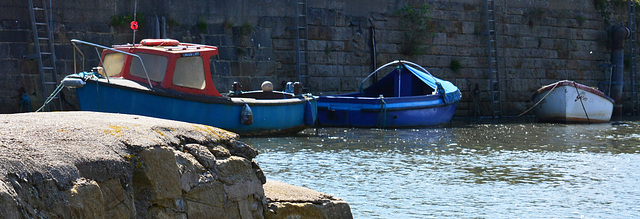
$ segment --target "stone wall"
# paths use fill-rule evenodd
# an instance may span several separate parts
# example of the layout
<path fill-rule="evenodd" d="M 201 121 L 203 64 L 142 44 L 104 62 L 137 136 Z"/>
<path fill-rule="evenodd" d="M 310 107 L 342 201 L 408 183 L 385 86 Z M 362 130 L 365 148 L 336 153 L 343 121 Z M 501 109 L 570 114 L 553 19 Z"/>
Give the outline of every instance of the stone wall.
<path fill-rule="evenodd" d="M 464 116 L 477 112 L 481 115 L 489 115 L 489 81 L 484 4 L 482 0 L 422 1 L 392 1 L 388 0 L 358 1 L 335 0 L 331 1 L 308 1 L 309 73 L 311 77 L 307 85 L 315 95 L 356 91 L 361 80 L 377 66 L 398 59 L 406 59 L 422 65 L 441 78 L 454 82 L 464 93 L 457 115 Z M 246 90 L 257 89 L 263 80 L 271 80 L 278 90 L 280 82 L 296 80 L 295 19 L 295 1 L 187 1 L 178 0 L 162 1 L 141 0 L 135 5 L 135 1 L 117 0 L 101 0 L 96 2 L 54 1 L 54 22 L 59 73 L 65 75 L 73 72 L 73 50 L 68 40 L 75 38 L 105 45 L 130 43 L 134 37 L 126 24 L 118 25 L 110 20 L 132 14 L 135 7 L 140 15 L 141 30 L 137 32 L 135 41 L 156 35 L 156 26 L 166 26 L 166 37 L 184 41 L 219 46 L 220 55 L 211 63 L 218 91 L 227 92 L 233 80 L 241 82 Z M 533 104 L 530 99 L 532 92 L 541 86 L 561 79 L 570 79 L 592 86 L 597 86 L 608 79 L 608 73 L 597 65 L 609 63 L 610 43 L 607 31 L 612 25 L 627 21 L 625 5 L 619 6 L 607 0 L 597 1 L 560 1 L 496 0 L 499 64 L 505 115 L 517 115 Z M 35 62 L 20 58 L 31 50 L 33 45 L 26 1 L 10 0 L 1 2 L 0 53 L 1 77 L 0 101 L 3 106 L 0 113 L 10 113 L 19 111 L 19 96 L 24 92 L 32 97 L 34 108 L 42 103 Z M 403 44 L 406 40 L 405 34 L 412 29 L 403 27 L 405 17 L 398 12 L 406 5 L 418 6 L 429 5 L 427 16 L 431 18 L 425 26 L 423 44 L 416 55 L 403 55 Z M 85 70 L 98 63 L 93 55 Z M 376 53 L 374 57 L 372 42 L 374 37 Z M 460 63 L 459 68 L 451 67 L 455 62 Z M 90 56 L 96 52 L 88 50 Z"/>

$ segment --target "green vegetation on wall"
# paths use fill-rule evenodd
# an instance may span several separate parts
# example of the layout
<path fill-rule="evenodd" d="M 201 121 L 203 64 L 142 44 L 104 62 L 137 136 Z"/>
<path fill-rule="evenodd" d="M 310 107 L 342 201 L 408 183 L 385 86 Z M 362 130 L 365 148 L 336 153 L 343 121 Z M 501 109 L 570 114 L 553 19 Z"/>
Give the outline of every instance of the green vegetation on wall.
<path fill-rule="evenodd" d="M 113 27 L 120 26 L 128 26 L 134 19 L 133 15 L 131 14 L 126 14 L 124 15 L 116 15 L 112 16 L 110 21 L 109 24 L 111 26 L 115 26 Z M 144 23 L 144 16 L 143 16 L 138 12 L 136 15 L 136 19 L 138 23 Z"/>
<path fill-rule="evenodd" d="M 537 8 L 536 9 L 532 9 L 528 12 L 526 12 L 523 16 L 528 19 L 528 24 L 531 28 L 532 27 L 536 25 L 539 25 L 543 17 L 545 17 L 545 10 Z"/>
<path fill-rule="evenodd" d="M 425 54 L 422 48 L 426 43 L 428 38 L 431 34 L 429 33 L 431 17 L 429 16 L 430 10 L 430 6 L 426 4 L 416 7 L 410 5 L 406 5 L 394 13 L 399 17 L 401 27 L 404 32 L 404 36 L 401 54 L 412 56 Z"/>
<path fill-rule="evenodd" d="M 624 6 L 628 5 L 629 1 L 630 0 L 611 0 L 613 4 L 618 5 L 624 5 Z M 639 6 L 640 4 L 640 0 L 633 0 L 636 6 Z M 603 0 L 599 0 L 601 1 Z"/>
<path fill-rule="evenodd" d="M 333 49 L 331 46 L 330 47 L 328 42 L 325 46 L 324 51 L 326 55 L 330 54 L 333 50 Z"/>
<path fill-rule="evenodd" d="M 198 21 L 196 24 L 196 29 L 201 33 L 207 33 L 208 25 L 203 21 Z"/>
<path fill-rule="evenodd" d="M 613 15 L 614 17 L 614 11 L 613 7 L 627 7 L 629 3 L 629 0 L 593 0 L 593 5 L 594 3 L 595 8 L 599 10 L 604 19 L 605 23 L 610 23 L 612 20 Z M 640 0 L 632 0 L 635 4 L 635 6 L 640 6 Z"/>
<path fill-rule="evenodd" d="M 248 23 L 244 23 L 241 27 L 239 32 L 238 35 L 245 36 L 246 36 L 250 35 L 253 31 L 253 27 Z"/>
<path fill-rule="evenodd" d="M 459 72 L 462 67 L 461 63 L 457 60 L 456 59 L 452 59 L 450 63 L 450 68 L 453 72 L 458 73 L 459 73 Z"/>

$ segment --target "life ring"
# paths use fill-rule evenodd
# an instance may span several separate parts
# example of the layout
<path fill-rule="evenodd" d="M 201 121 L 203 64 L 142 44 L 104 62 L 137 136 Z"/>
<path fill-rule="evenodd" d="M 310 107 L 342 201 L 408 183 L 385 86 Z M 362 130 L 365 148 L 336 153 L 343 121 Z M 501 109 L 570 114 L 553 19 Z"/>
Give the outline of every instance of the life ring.
<path fill-rule="evenodd" d="M 140 43 L 145 46 L 176 46 L 180 44 L 181 43 L 177 40 L 171 39 L 142 39 Z"/>

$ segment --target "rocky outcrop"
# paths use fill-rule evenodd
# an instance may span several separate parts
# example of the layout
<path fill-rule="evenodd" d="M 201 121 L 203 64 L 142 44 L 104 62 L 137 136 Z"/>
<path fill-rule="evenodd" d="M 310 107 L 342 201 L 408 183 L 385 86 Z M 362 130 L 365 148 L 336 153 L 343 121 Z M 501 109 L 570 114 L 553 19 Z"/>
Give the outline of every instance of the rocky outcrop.
<path fill-rule="evenodd" d="M 345 219 L 352 218 L 351 210 L 348 204 L 342 200 L 338 198 L 306 188 L 295 186 L 280 182 L 268 180 L 264 186 L 266 196 L 268 200 L 268 210 L 265 215 L 267 219 L 309 218 L 338 218 Z"/>
<path fill-rule="evenodd" d="M 266 179 L 261 169 L 253 159 L 258 152 L 238 140 L 236 134 L 208 126 L 131 115 L 85 112 L 57 112 L 53 113 L 39 113 L 0 115 L 0 167 L 0 218 L 264 218 L 267 204 L 263 187 Z"/>

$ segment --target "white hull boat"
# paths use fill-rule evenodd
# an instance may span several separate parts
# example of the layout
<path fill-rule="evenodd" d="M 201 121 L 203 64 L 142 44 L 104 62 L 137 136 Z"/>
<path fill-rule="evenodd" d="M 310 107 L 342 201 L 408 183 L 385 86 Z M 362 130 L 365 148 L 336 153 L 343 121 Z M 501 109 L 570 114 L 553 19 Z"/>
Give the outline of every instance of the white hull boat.
<path fill-rule="evenodd" d="M 601 123 L 608 122 L 611 118 L 614 103 L 613 99 L 607 96 L 602 92 L 594 88 L 590 87 L 572 81 L 564 80 L 543 87 L 537 90 L 534 102 L 539 103 L 536 107 L 536 116 L 539 121 L 544 122 L 581 123 Z"/>

